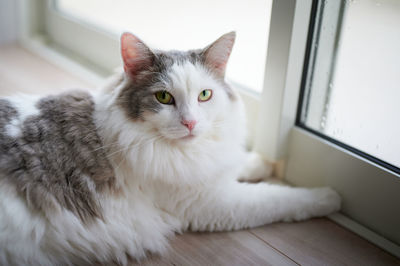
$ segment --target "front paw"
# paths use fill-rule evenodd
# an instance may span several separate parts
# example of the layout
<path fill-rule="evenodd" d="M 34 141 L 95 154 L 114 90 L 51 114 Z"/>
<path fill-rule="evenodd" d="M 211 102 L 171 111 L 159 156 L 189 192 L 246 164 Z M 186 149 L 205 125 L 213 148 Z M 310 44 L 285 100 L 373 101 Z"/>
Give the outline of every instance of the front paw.
<path fill-rule="evenodd" d="M 263 181 L 265 181 L 270 177 L 272 176 L 274 169 L 274 165 L 271 163 L 265 160 L 257 153 L 254 152 L 249 154 L 248 158 L 242 171 L 242 173 L 238 179 L 239 182 L 244 182 L 255 183 Z"/>

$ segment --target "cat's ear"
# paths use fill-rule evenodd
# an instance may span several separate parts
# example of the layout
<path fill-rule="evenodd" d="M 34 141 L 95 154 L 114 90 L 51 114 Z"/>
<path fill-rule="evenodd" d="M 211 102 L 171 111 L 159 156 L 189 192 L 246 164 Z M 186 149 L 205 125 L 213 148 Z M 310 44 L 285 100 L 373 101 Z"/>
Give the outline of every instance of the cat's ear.
<path fill-rule="evenodd" d="M 205 48 L 202 52 L 203 59 L 206 65 L 214 71 L 219 77 L 223 78 L 225 74 L 225 69 L 235 41 L 236 33 L 233 31 L 222 36 L 214 42 Z"/>
<path fill-rule="evenodd" d="M 130 33 L 124 32 L 121 37 L 121 53 L 124 64 L 124 70 L 131 78 L 135 78 L 139 72 L 148 68 L 152 65 L 154 59 L 154 55 L 148 46 L 143 43 L 139 38 L 134 35 Z"/>

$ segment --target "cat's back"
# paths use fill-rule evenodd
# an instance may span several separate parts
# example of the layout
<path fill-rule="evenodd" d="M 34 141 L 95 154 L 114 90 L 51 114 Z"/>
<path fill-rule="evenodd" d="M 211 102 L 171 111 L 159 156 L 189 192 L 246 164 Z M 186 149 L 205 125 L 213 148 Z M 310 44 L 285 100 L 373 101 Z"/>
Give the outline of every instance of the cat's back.
<path fill-rule="evenodd" d="M 25 201 L 29 208 L 41 212 L 48 212 L 54 209 L 66 208 L 82 219 L 89 219 L 101 215 L 99 207 L 96 202 L 96 192 L 113 183 L 113 173 L 112 168 L 104 153 L 102 142 L 97 133 L 93 118 L 95 108 L 93 98 L 89 93 L 82 91 L 73 91 L 57 95 L 44 97 L 21 95 L 0 99 L 0 181 L 14 188 Z"/>
<path fill-rule="evenodd" d="M 38 121 L 56 124 L 60 125 L 66 122 L 77 122 L 77 124 L 84 124 L 91 120 L 94 109 L 94 103 L 91 95 L 86 92 L 77 90 L 57 95 L 42 96 L 25 94 L 17 94 L 13 96 L 0 97 L 0 133 L 3 138 L 11 139 L 24 138 L 33 134 L 38 135 L 39 132 L 32 132 L 32 128 L 28 127 L 28 125 Z"/>

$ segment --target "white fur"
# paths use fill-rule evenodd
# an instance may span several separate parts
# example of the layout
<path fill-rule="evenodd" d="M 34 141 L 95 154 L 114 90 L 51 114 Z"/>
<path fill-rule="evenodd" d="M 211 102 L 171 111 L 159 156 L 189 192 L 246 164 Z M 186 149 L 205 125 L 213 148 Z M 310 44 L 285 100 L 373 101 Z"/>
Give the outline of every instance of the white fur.
<path fill-rule="evenodd" d="M 22 124 L 29 116 L 33 116 L 39 114 L 39 110 L 36 106 L 39 96 L 35 96 L 23 94 L 17 94 L 19 95 L 6 97 L 4 99 L 8 100 L 14 108 L 18 110 L 18 114 L 17 118 L 12 119 L 10 123 L 5 126 L 6 134 L 12 137 L 17 137 L 21 135 Z"/>
<path fill-rule="evenodd" d="M 339 209 L 341 200 L 334 191 L 327 188 L 315 189 L 293 188 L 264 183 L 254 184 L 240 183 L 236 180 L 244 175 L 251 178 L 251 169 L 258 169 L 256 175 L 260 175 L 260 170 L 244 147 L 245 126 L 243 105 L 237 94 L 235 100 L 230 100 L 222 85 L 203 68 L 197 65 L 185 64 L 174 66 L 169 74 L 173 81 L 172 93 L 176 101 L 176 107 L 171 106 L 156 114 L 145 114 L 144 121 L 132 122 L 116 104 L 115 100 L 120 90 L 128 80 L 124 79 L 115 89 L 108 89 L 96 97 L 96 122 L 106 147 L 110 148 L 109 158 L 115 169 L 120 191 L 114 195 L 107 195 L 101 199 L 105 220 L 96 219 L 93 224 L 83 225 L 79 219 L 67 210 L 62 210 L 51 217 L 45 217 L 28 209 L 21 198 L 6 183 L 0 183 L 0 264 L 34 265 L 77 264 L 90 263 L 90 258 L 95 257 L 101 262 L 113 260 L 122 265 L 128 264 L 128 255 L 135 258 L 143 258 L 146 251 L 159 253 L 165 251 L 168 239 L 173 233 L 190 229 L 211 231 L 247 228 L 277 221 L 295 221 L 328 214 Z M 182 139 L 189 131 L 179 122 L 182 117 L 198 120 L 193 133 L 195 137 L 189 140 Z M 204 89 L 213 89 L 213 98 L 207 102 L 197 103 L 197 95 Z M 247 161 L 254 165 L 246 166 Z"/>
<path fill-rule="evenodd" d="M 17 109 L 18 110 L 19 118 L 20 121 L 24 121 L 27 117 L 35 115 L 38 115 L 40 112 L 38 108 L 36 106 L 37 103 L 40 98 L 40 96 L 36 95 L 20 94 L 16 94 L 18 95 L 6 97 L 4 98 L 12 103 L 13 107 Z"/>
<path fill-rule="evenodd" d="M 19 137 L 21 133 L 20 120 L 17 118 L 15 118 L 11 120 L 10 123 L 5 126 L 5 128 L 6 132 L 5 132 L 8 136 L 15 137 Z"/>

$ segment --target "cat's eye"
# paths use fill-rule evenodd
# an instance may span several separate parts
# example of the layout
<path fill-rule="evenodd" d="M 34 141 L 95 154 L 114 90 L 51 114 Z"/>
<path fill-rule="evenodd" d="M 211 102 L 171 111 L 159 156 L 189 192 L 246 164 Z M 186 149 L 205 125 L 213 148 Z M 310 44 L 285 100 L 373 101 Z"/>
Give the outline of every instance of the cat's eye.
<path fill-rule="evenodd" d="M 174 104 L 174 99 L 172 95 L 166 91 L 165 90 L 163 91 L 159 91 L 155 93 L 155 96 L 158 101 L 163 104 L 167 104 L 169 105 Z"/>
<path fill-rule="evenodd" d="M 199 94 L 198 99 L 200 102 L 204 102 L 210 100 L 212 96 L 212 90 L 208 89 L 204 90 Z"/>

